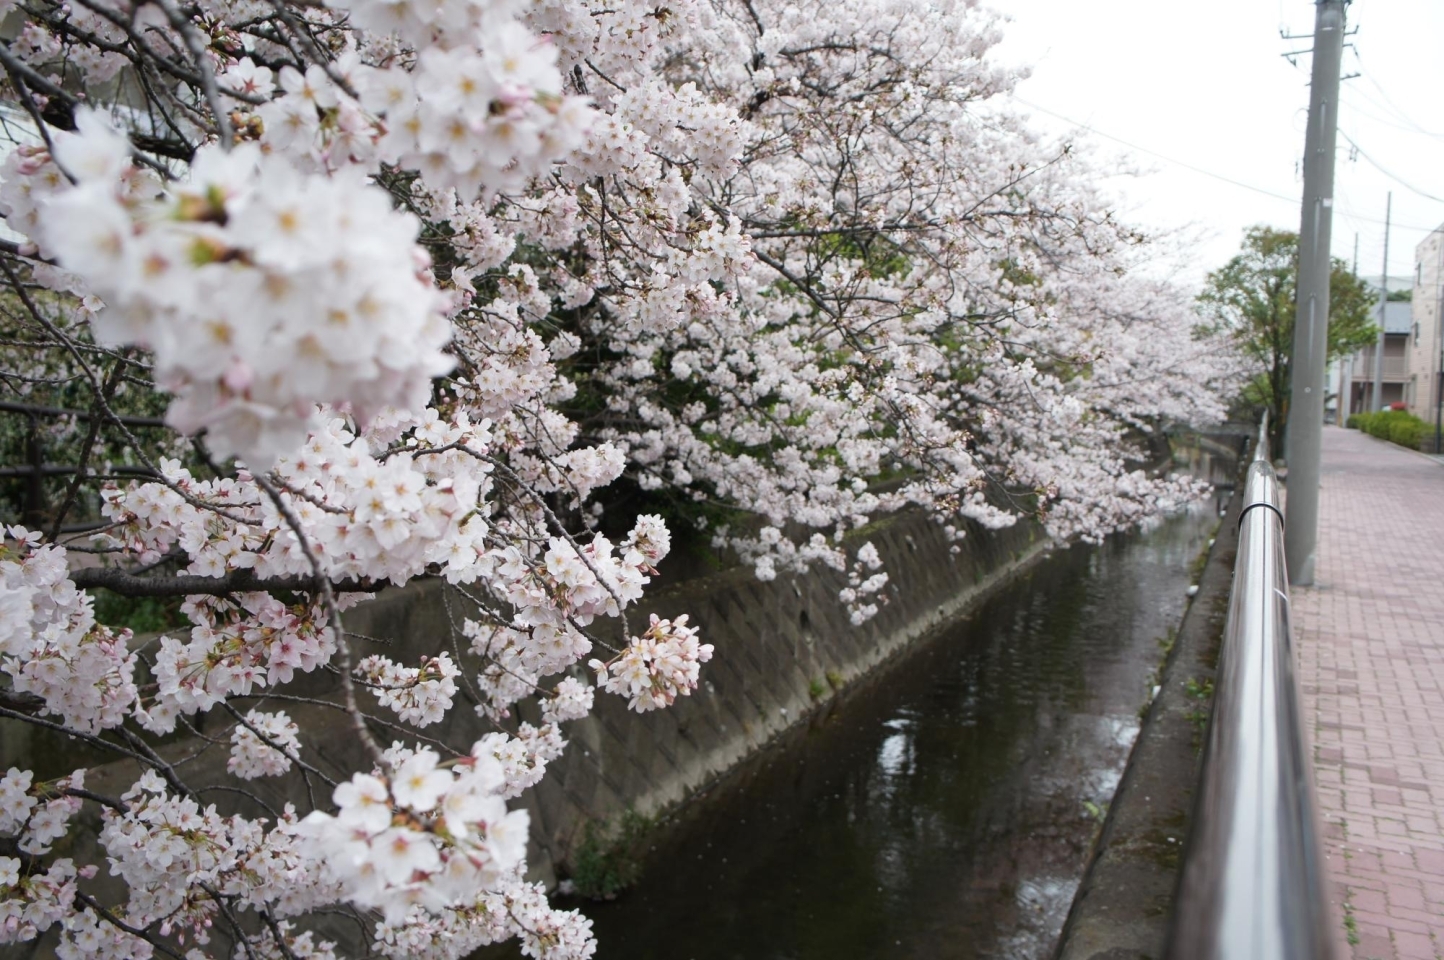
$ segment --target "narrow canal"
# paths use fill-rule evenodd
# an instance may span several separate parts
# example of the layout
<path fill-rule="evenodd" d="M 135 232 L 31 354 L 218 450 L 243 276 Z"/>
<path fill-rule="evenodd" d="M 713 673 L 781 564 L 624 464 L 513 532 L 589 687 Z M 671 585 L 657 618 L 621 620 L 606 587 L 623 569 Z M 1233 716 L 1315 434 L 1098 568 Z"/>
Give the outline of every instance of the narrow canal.
<path fill-rule="evenodd" d="M 641 883 L 614 902 L 578 904 L 595 922 L 599 960 L 851 960 L 855 958 L 1047 958 L 1063 923 L 1101 815 L 1119 780 L 1167 637 L 1182 615 L 1192 565 L 1217 525 L 1217 505 L 1210 499 L 1145 531 L 1058 551 L 942 637 L 909 653 L 906 659 L 736 775 L 688 814 L 684 843 L 661 849 Z"/>

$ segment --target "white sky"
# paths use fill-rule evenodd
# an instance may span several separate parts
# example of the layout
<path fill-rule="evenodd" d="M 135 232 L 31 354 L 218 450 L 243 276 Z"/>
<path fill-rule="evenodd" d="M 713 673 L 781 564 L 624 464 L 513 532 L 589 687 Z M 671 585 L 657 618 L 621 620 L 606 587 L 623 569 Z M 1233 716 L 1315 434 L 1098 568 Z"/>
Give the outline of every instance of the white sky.
<path fill-rule="evenodd" d="M 1311 58 L 1305 53 L 1294 67 L 1280 54 L 1310 47 L 1310 39 L 1282 40 L 1279 28 L 1295 34 L 1312 33 L 1315 7 L 1309 0 L 1216 0 L 1207 4 L 1171 0 L 988 0 L 991 6 L 1013 18 L 995 55 L 1003 63 L 1033 67 L 1016 92 L 1038 129 L 1062 135 L 1087 125 L 1083 136 L 1110 168 L 1143 170 L 1142 176 L 1111 176 L 1106 186 L 1120 199 L 1119 208 L 1133 222 L 1156 229 L 1192 228 L 1201 237 L 1189 279 L 1197 280 L 1236 253 L 1245 228 L 1259 222 L 1297 231 L 1302 184 L 1298 168 L 1303 149 Z M 1389 252 L 1390 276 L 1413 277 L 1415 244 L 1444 221 L 1444 203 L 1421 196 L 1417 190 L 1444 199 L 1444 3 L 1439 0 L 1355 0 L 1349 8 L 1349 29 L 1359 28 L 1344 56 L 1344 72 L 1363 74 L 1343 83 L 1332 252 L 1352 262 L 1357 231 L 1360 274 L 1377 276 L 1382 269 L 1386 192 L 1393 190 L 1393 223 Z M 1382 173 L 1362 155 L 1351 161 L 1346 135 L 1392 176 Z M 1216 177 L 1232 179 L 1256 190 L 1225 183 Z"/>

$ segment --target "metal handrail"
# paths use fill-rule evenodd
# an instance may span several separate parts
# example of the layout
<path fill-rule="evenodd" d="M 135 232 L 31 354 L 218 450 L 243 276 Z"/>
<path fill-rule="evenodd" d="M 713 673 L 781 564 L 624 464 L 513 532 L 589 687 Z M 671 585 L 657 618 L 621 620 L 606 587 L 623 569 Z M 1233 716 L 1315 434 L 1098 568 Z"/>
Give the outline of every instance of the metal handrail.
<path fill-rule="evenodd" d="M 1317 960 L 1334 956 L 1324 889 L 1311 762 L 1308 757 L 1293 666 L 1279 483 L 1270 463 L 1265 423 L 1261 428 L 1246 478 L 1235 569 L 1191 834 L 1187 844 L 1167 956 L 1172 960 Z"/>

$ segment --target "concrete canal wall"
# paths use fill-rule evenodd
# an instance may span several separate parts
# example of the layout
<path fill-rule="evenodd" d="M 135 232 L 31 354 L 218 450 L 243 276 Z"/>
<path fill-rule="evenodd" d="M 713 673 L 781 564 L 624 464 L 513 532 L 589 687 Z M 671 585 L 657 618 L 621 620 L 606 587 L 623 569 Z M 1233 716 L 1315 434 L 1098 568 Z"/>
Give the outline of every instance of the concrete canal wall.
<path fill-rule="evenodd" d="M 806 718 L 845 686 L 867 675 L 906 646 L 955 621 L 992 587 L 1002 583 L 1042 553 L 1048 542 L 1040 527 L 1022 523 L 1002 531 L 971 530 L 955 554 L 938 526 L 921 515 L 903 515 L 870 534 L 889 571 L 888 602 L 874 618 L 857 628 L 836 596 L 845 579 L 828 569 L 762 583 L 746 569 L 735 569 L 649 594 L 642 607 L 670 616 L 686 611 L 715 649 L 713 660 L 704 666 L 699 690 L 665 710 L 637 716 L 619 698 L 599 696 L 593 716 L 568 726 L 569 749 L 525 799 L 533 820 L 532 869 L 548 879 L 565 872 L 588 821 L 614 821 L 627 810 L 649 817 L 675 808 Z"/>
<path fill-rule="evenodd" d="M 825 568 L 764 583 L 742 567 L 690 579 L 648 593 L 632 616 L 688 614 L 715 650 L 696 693 L 665 710 L 635 715 L 621 697 L 599 694 L 593 715 L 565 726 L 569 747 L 538 785 L 519 800 L 532 815 L 531 875 L 550 884 L 566 876 L 589 822 L 616 824 L 628 812 L 651 818 L 674 809 L 748 758 L 908 645 L 956 620 L 987 593 L 1043 553 L 1049 542 L 1039 526 L 1024 522 L 997 532 L 974 526 L 955 545 L 924 515 L 903 513 L 869 531 L 889 574 L 885 604 L 876 616 L 858 628 L 837 598 L 844 576 Z M 406 664 L 443 648 L 466 611 L 462 598 L 434 580 L 385 594 L 345 614 L 348 631 L 358 636 L 356 657 L 380 651 Z M 361 747 L 343 714 L 322 704 L 270 701 L 264 709 L 284 709 L 309 735 L 322 767 L 354 768 L 364 764 Z M 178 741 L 161 750 L 168 760 L 186 759 L 186 782 L 202 787 L 227 783 L 229 717 L 217 710 L 202 719 L 202 734 L 223 734 L 211 745 Z M 254 800 L 223 791 L 203 793 L 204 801 L 251 816 L 266 815 L 308 794 L 295 770 L 286 776 L 247 783 Z M 56 737 L 41 731 L 7 746 L 7 755 L 57 774 L 79 764 L 99 764 L 107 758 L 80 756 Z M 468 745 L 490 729 L 460 697 L 443 728 L 426 728 L 422 734 L 455 745 Z M 94 791 L 118 796 L 141 773 L 137 763 L 128 761 L 93 767 L 86 785 Z M 287 692 L 334 702 L 340 694 L 333 674 L 302 676 Z M 72 855 L 105 862 L 84 829 L 73 839 Z M 400 728 L 380 732 L 380 739 L 412 742 L 415 738 Z M 523 704 L 520 718 L 540 722 L 533 705 Z M 324 786 L 316 784 L 318 802 L 325 805 Z"/>

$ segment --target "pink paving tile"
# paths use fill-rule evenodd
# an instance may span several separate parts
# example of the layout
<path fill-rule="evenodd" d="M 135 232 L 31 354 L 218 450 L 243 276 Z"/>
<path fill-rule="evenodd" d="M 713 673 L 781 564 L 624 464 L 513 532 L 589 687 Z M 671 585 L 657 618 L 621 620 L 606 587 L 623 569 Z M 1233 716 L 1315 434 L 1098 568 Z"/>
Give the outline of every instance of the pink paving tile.
<path fill-rule="evenodd" d="M 1386 896 L 1384 892 L 1362 889 L 1351 885 L 1349 899 L 1353 906 L 1357 915 L 1364 915 L 1368 914 L 1383 915 L 1387 910 Z"/>
<path fill-rule="evenodd" d="M 1411 960 L 1433 960 L 1437 955 L 1431 938 L 1426 934 L 1393 931 L 1394 946 L 1399 957 Z"/>
<path fill-rule="evenodd" d="M 1342 889 L 1358 924 L 1359 943 L 1342 956 L 1398 960 L 1432 960 L 1444 953 L 1444 722 L 1444 465 L 1354 431 L 1325 427 L 1316 585 L 1292 590 L 1292 617 L 1305 721 L 1314 742 L 1320 815 L 1324 823 L 1331 889 Z"/>
<path fill-rule="evenodd" d="M 1396 885 L 1389 890 L 1388 897 L 1390 913 L 1396 912 L 1402 909 L 1420 911 L 1426 910 L 1422 890 L 1401 885 Z"/>
<path fill-rule="evenodd" d="M 1393 960 L 1398 955 L 1394 952 L 1392 943 L 1387 930 L 1365 929 L 1361 928 L 1358 935 L 1359 943 L 1354 948 L 1353 957 L 1358 958 L 1369 958 L 1369 960 Z"/>

